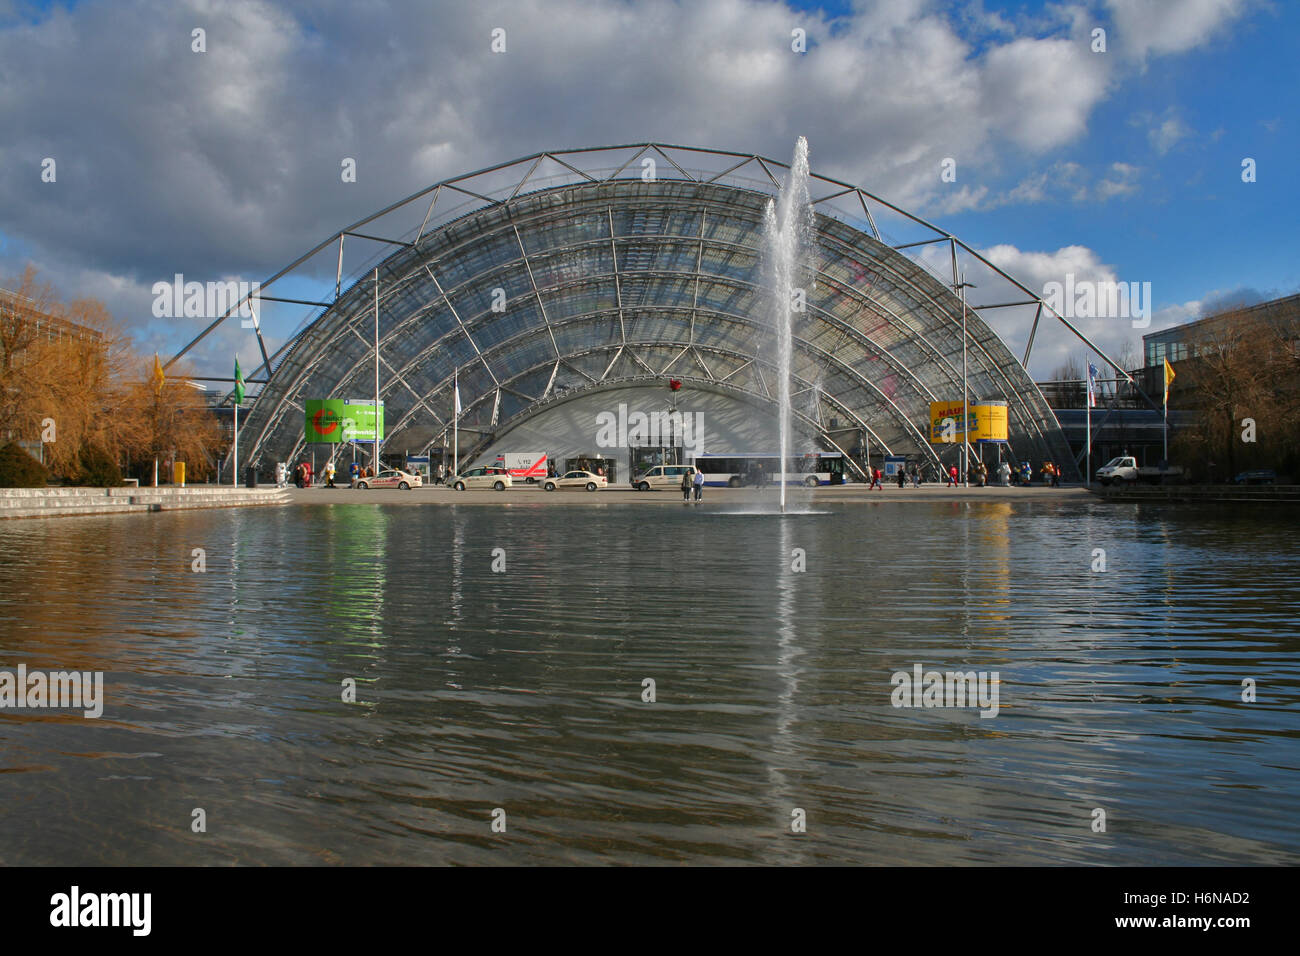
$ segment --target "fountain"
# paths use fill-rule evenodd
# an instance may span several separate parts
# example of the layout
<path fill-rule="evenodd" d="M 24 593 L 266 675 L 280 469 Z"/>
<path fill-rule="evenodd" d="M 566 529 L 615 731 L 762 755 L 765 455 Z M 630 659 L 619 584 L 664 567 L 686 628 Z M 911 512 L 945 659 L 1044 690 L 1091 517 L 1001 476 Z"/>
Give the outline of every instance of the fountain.
<path fill-rule="evenodd" d="M 769 201 L 765 210 L 763 264 L 763 277 L 770 296 L 770 307 L 777 340 L 779 391 L 779 439 L 780 511 L 786 512 L 786 470 L 789 458 L 791 403 L 792 312 L 803 311 L 813 226 L 813 213 L 808 190 L 808 144 L 803 136 L 797 140 L 786 180 L 775 199 Z"/>

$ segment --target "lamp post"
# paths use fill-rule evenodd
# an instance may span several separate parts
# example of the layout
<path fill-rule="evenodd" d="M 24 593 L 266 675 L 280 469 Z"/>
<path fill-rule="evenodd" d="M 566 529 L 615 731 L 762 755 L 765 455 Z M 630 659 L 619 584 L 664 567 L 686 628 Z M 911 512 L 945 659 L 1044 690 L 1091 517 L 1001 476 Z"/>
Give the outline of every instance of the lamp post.
<path fill-rule="evenodd" d="M 962 376 L 963 410 L 962 435 L 963 442 L 962 457 L 963 487 L 969 487 L 969 439 L 968 428 L 969 424 L 967 370 L 967 330 L 965 288 L 977 286 L 965 281 L 965 273 L 963 269 L 957 288 L 961 295 L 962 315 Z"/>

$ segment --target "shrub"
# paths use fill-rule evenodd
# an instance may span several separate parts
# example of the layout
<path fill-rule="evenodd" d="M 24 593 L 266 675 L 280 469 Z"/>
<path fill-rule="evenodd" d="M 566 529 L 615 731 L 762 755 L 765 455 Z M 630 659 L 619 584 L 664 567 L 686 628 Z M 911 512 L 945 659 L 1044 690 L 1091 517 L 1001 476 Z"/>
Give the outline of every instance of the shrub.
<path fill-rule="evenodd" d="M 11 442 L 0 448 L 0 487 L 13 488 L 38 488 L 45 487 L 48 477 L 45 467 L 15 443 Z"/>
<path fill-rule="evenodd" d="M 78 457 L 79 468 L 75 475 L 71 476 L 68 483 L 78 485 L 96 487 L 115 487 L 123 484 L 121 472 L 113 458 L 101 449 L 95 448 L 83 448 Z"/>

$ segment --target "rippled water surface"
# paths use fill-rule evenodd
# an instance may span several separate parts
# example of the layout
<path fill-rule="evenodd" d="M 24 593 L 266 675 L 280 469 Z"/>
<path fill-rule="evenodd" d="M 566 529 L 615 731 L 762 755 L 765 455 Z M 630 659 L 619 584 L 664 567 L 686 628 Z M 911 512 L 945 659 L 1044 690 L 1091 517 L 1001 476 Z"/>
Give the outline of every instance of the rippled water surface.
<path fill-rule="evenodd" d="M 824 504 L 825 514 L 736 518 L 715 503 L 558 506 L 542 502 L 494 507 L 351 504 L 0 523 L 0 668 L 104 671 L 106 705 L 99 721 L 68 711 L 0 710 L 0 862 L 8 864 L 507 863 L 1300 863 L 1300 639 L 1300 549 L 1290 515 L 1081 502 Z M 894 709 L 890 675 L 919 663 L 928 669 L 998 671 L 1000 711 L 991 719 L 972 709 Z M 806 812 L 807 833 L 791 833 L 794 809 Z M 1242 702 L 1244 679 L 1257 682 L 1257 702 Z M 356 704 L 341 701 L 346 678 L 356 680 Z M 206 573 L 191 571 L 195 548 L 205 549 Z M 207 832 L 191 831 L 195 808 L 205 811 Z M 505 811 L 506 833 L 490 829 L 495 808 Z M 1094 809 L 1105 810 L 1106 832 L 1093 832 Z M 654 680 L 655 703 L 642 701 L 645 679 Z M 1091 571 L 1101 547 L 1107 571 Z"/>

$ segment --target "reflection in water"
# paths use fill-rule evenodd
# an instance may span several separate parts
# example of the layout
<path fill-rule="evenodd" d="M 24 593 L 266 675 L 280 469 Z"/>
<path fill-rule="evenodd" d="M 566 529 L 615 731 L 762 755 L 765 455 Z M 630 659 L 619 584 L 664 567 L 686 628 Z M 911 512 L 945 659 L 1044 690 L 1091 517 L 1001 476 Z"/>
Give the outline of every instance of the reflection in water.
<path fill-rule="evenodd" d="M 802 652 L 797 643 L 795 620 L 795 589 L 802 576 L 806 574 L 807 548 L 795 552 L 794 529 L 807 519 L 788 515 L 774 518 L 779 544 L 775 597 L 775 621 L 777 636 L 777 673 L 781 682 L 777 700 L 777 716 L 776 731 L 772 743 L 772 759 L 767 766 L 773 785 L 772 805 L 786 808 L 785 816 L 790 817 L 797 808 L 807 814 L 809 809 L 791 789 L 783 767 L 798 765 L 801 756 L 800 743 L 794 732 L 797 714 L 798 669 L 795 660 Z M 797 863 L 804 861 L 799 840 L 783 840 L 779 845 L 791 851 L 788 862 Z"/>
<path fill-rule="evenodd" d="M 826 505 L 831 514 L 737 518 L 705 506 L 550 507 L 544 502 L 497 507 L 337 505 L 0 524 L 0 667 L 104 671 L 105 716 L 92 722 L 62 712 L 0 711 L 0 863 L 550 863 L 576 862 L 1105 863 L 1297 863 L 1300 670 L 1294 620 L 1300 608 L 1300 547 L 1264 513 L 1045 502 Z M 889 674 L 913 664 L 1000 672 L 1001 713 L 990 721 L 969 710 L 891 708 Z M 489 834 L 488 813 L 498 805 L 509 811 L 509 838 Z M 1240 700 L 1245 677 L 1268 685 L 1255 704 Z M 209 833 L 189 833 L 192 807 L 208 810 Z M 1108 833 L 1091 833 L 1092 808 L 1108 809 Z M 790 833 L 792 808 L 808 810 L 808 832 Z M 357 705 L 339 699 L 344 677 L 358 680 Z M 206 549 L 207 572 L 191 571 L 194 547 Z M 807 553 L 807 571 L 789 571 L 795 547 Z M 1093 549 L 1105 548 L 1107 571 L 1092 572 Z M 491 571 L 495 547 L 506 550 L 507 571 Z M 657 681 L 656 703 L 641 700 L 644 679 Z"/>

